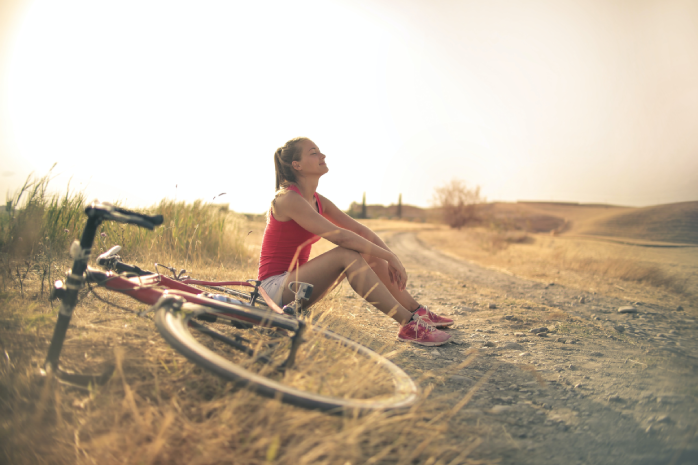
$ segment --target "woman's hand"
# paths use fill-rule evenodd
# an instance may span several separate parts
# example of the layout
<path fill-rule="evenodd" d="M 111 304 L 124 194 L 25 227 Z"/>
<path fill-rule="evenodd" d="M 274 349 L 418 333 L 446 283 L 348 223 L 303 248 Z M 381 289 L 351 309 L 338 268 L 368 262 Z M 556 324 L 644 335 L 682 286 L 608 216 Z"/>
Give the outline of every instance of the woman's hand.
<path fill-rule="evenodd" d="M 407 275 L 406 271 L 404 267 L 398 258 L 393 254 L 392 258 L 388 260 L 388 269 L 391 282 L 397 285 L 398 289 L 401 291 L 405 290 L 407 282 Z"/>

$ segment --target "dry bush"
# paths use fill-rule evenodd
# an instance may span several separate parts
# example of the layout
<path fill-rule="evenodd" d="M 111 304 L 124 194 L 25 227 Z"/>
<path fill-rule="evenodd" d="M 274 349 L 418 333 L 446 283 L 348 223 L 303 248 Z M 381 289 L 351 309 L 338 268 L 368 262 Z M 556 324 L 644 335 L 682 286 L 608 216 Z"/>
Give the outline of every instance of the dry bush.
<path fill-rule="evenodd" d="M 452 228 L 459 229 L 465 226 L 478 222 L 477 210 L 477 206 L 485 201 L 480 195 L 480 186 L 470 190 L 462 180 L 454 179 L 443 186 L 436 188 L 432 201 L 433 205 L 440 209 L 443 221 Z"/>

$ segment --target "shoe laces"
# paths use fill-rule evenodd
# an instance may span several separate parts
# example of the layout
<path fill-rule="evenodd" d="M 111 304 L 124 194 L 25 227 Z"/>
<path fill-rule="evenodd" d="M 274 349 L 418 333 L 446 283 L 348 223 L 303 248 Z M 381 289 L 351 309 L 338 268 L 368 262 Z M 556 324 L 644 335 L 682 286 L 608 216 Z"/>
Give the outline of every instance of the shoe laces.
<path fill-rule="evenodd" d="M 416 322 L 415 328 L 415 332 L 418 332 L 420 326 L 424 327 L 427 331 L 427 332 L 431 332 L 435 331 L 435 328 L 430 325 L 426 322 L 419 316 L 415 319 L 412 320 Z"/>
<path fill-rule="evenodd" d="M 421 309 L 422 307 L 425 311 L 425 315 L 424 316 L 429 318 L 434 317 L 436 317 L 436 313 L 435 315 L 427 306 L 421 305 Z"/>

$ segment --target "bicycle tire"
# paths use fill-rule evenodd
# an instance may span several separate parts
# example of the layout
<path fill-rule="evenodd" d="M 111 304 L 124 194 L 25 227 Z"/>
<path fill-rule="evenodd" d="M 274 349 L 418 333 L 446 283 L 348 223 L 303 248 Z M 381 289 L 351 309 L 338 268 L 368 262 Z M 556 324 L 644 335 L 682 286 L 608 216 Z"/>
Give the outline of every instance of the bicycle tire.
<path fill-rule="evenodd" d="M 374 363 L 374 368 L 389 375 L 392 393 L 376 398 L 355 398 L 337 397 L 299 389 L 267 376 L 269 373 L 261 374 L 232 361 L 207 347 L 192 334 L 190 320 L 203 313 L 208 313 L 223 319 L 240 319 L 239 311 L 249 312 L 255 320 L 261 318 L 266 328 L 275 328 L 290 329 L 296 321 L 252 307 L 232 306 L 237 308 L 234 315 L 229 314 L 218 305 L 209 307 L 197 304 L 184 303 L 181 310 L 176 310 L 171 306 L 164 305 L 157 310 L 155 318 L 156 325 L 163 338 L 178 352 L 197 365 L 233 382 L 264 396 L 278 399 L 283 402 L 307 409 L 320 410 L 334 413 L 405 409 L 414 404 L 418 397 L 418 389 L 415 383 L 402 369 L 386 358 L 364 346 L 326 329 L 316 326 L 309 327 L 303 337 L 311 333 L 314 338 L 331 341 L 328 345 L 338 344 Z M 318 348 L 317 354 L 325 354 Z"/>

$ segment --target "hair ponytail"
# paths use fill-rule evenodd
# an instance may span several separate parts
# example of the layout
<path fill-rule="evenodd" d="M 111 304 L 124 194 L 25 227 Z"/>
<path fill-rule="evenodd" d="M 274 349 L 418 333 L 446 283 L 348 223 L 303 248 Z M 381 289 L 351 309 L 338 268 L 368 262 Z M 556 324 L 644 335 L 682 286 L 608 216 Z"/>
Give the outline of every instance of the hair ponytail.
<path fill-rule="evenodd" d="M 285 189 L 292 183 L 296 183 L 296 175 L 292 165 L 292 161 L 299 161 L 301 157 L 301 148 L 298 143 L 304 140 L 309 140 L 305 137 L 298 137 L 288 141 L 285 145 L 277 149 L 274 154 L 274 162 L 276 178 L 275 185 L 276 194 L 278 195 L 279 191 Z"/>
<path fill-rule="evenodd" d="M 283 165 L 281 160 L 282 148 L 278 148 L 274 155 L 275 177 L 275 191 L 279 191 L 281 184 L 283 184 L 284 180 L 282 173 L 283 169 Z"/>

